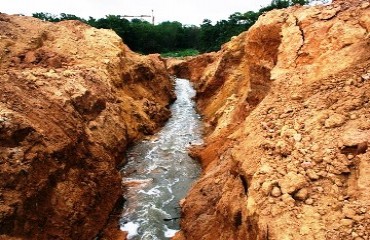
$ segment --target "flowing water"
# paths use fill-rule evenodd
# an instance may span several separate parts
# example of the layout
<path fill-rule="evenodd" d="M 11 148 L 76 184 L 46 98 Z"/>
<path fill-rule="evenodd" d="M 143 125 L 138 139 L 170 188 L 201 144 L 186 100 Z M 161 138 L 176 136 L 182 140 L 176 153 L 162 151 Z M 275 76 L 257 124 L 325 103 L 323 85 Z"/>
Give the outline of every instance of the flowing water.
<path fill-rule="evenodd" d="M 196 94 L 188 81 L 184 79 L 176 79 L 176 91 L 177 99 L 171 107 L 172 116 L 162 130 L 158 133 L 150 140 L 146 140 L 136 145 L 127 152 L 128 163 L 122 170 L 126 201 L 122 218 L 121 219 L 121 229 L 129 232 L 129 239 L 140 239 L 144 240 L 167 239 L 174 235 L 179 228 L 179 219 L 180 215 L 179 202 L 184 197 L 191 185 L 200 174 L 200 165 L 187 155 L 187 148 L 192 144 L 202 144 L 202 126 L 200 117 L 195 110 L 194 103 L 191 98 Z"/>

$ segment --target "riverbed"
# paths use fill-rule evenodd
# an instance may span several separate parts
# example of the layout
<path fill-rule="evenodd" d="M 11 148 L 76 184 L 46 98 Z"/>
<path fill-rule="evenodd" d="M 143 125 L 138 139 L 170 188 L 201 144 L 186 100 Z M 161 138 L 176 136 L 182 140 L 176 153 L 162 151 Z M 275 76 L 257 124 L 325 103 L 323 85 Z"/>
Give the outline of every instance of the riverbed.
<path fill-rule="evenodd" d="M 122 170 L 124 190 L 124 195 L 126 200 L 122 217 L 120 223 L 121 229 L 129 233 L 128 238 L 134 240 L 157 240 L 168 239 L 174 235 L 179 229 L 180 214 L 179 201 L 184 198 L 191 185 L 198 177 L 201 170 L 199 164 L 188 156 L 187 150 L 190 145 L 195 145 L 202 144 L 202 125 L 201 118 L 195 109 L 195 104 L 192 98 L 196 94 L 188 80 L 182 79 L 176 79 L 176 86 L 175 88 L 177 99 L 171 106 L 172 116 L 161 131 L 148 140 L 145 140 L 137 144 L 127 151 L 127 155 L 128 163 Z"/>

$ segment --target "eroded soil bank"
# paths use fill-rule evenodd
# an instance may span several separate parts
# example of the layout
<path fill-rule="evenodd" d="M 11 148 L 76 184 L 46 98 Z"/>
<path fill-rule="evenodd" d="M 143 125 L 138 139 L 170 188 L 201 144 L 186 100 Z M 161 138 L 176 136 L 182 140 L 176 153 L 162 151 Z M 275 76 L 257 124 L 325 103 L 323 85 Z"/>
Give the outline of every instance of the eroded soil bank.
<path fill-rule="evenodd" d="M 122 154 L 130 142 L 145 135 L 154 133 L 170 116 L 168 106 L 174 99 L 172 82 L 161 59 L 157 55 L 141 56 L 130 51 L 113 31 L 95 29 L 76 21 L 68 21 L 57 23 L 47 23 L 33 18 L 0 14 L 0 239 L 93 239 L 106 223 L 110 213 L 122 194 L 121 178 L 116 168 L 122 159 Z"/>
<path fill-rule="evenodd" d="M 262 16 L 252 28 L 223 46 L 221 51 L 181 61 L 168 60 L 168 65 L 176 76 L 192 79 L 196 87 L 198 107 L 206 121 L 207 134 L 204 146 L 193 151 L 201 160 L 204 170 L 202 176 L 187 196 L 182 207 L 181 230 L 174 239 L 278 239 L 370 239 L 370 167 L 368 146 L 370 139 L 370 42 L 369 38 L 370 22 L 370 5 L 368 1 L 335 1 L 331 5 L 310 7 L 306 6 L 272 11 Z"/>

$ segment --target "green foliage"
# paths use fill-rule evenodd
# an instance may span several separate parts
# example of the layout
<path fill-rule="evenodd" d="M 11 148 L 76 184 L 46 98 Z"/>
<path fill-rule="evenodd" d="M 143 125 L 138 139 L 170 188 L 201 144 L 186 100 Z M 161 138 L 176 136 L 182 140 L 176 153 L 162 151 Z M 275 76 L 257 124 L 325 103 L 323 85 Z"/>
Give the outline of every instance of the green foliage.
<path fill-rule="evenodd" d="M 268 11 L 275 9 L 279 9 L 286 8 L 290 6 L 297 5 L 305 5 L 309 3 L 311 1 L 307 0 L 272 0 L 271 4 L 265 7 L 260 9 L 259 12 L 261 14 Z"/>
<path fill-rule="evenodd" d="M 60 16 L 53 15 L 49 13 L 45 13 L 41 12 L 42 13 L 36 13 L 32 14 L 33 17 L 38 18 L 45 21 L 56 22 L 67 20 L 77 20 L 85 22 L 85 20 L 74 15 L 70 14 L 61 13 Z"/>
<path fill-rule="evenodd" d="M 59 19 L 56 15 L 49 14 L 51 13 L 45 13 L 42 12 L 38 13 L 33 13 L 32 16 L 39 19 L 46 21 L 54 22 L 58 22 L 60 21 L 60 17 Z"/>
<path fill-rule="evenodd" d="M 200 52 L 198 50 L 194 49 L 186 49 L 184 50 L 177 51 L 162 53 L 161 56 L 164 57 L 170 57 L 181 58 L 189 56 L 195 56 L 200 54 Z"/>
<path fill-rule="evenodd" d="M 220 49 L 221 45 L 228 41 L 233 37 L 250 28 L 257 20 L 259 16 L 270 10 L 285 8 L 297 4 L 303 5 L 309 3 L 309 0 L 272 0 L 270 4 L 262 8 L 258 12 L 250 11 L 244 13 L 238 12 L 231 14 L 227 20 L 222 20 L 213 25 L 209 19 L 205 19 L 200 26 L 188 25 L 183 25 L 179 22 L 163 22 L 157 25 L 154 25 L 142 19 L 133 19 L 130 21 L 119 15 L 108 15 L 104 18 L 96 19 L 91 17 L 87 20 L 83 19 L 71 14 L 67 14 L 63 13 L 58 16 L 47 13 L 34 13 L 33 16 L 46 21 L 56 22 L 66 20 L 79 20 L 96 28 L 111 29 L 115 31 L 133 51 L 139 52 L 144 54 L 155 53 L 166 53 L 162 56 L 168 56 L 181 57 L 205 52 L 216 51 Z M 326 0 L 321 2 L 328 2 Z"/>

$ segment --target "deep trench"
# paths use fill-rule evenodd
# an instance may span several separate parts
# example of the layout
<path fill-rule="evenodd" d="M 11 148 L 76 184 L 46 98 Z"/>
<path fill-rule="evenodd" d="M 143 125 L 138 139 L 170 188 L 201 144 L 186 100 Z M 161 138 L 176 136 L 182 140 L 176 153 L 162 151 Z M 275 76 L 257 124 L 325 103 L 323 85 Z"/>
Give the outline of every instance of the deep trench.
<path fill-rule="evenodd" d="M 122 173 L 124 189 L 124 195 L 126 200 L 120 222 L 121 229 L 129 233 L 128 239 L 168 239 L 174 235 L 179 229 L 180 213 L 179 201 L 184 198 L 191 185 L 198 177 L 201 170 L 199 164 L 188 156 L 187 148 L 191 145 L 202 144 L 202 124 L 200 115 L 195 112 L 195 105 L 191 98 L 195 96 L 195 92 L 188 80 L 182 79 L 176 79 L 176 90 L 177 99 L 171 107 L 172 116 L 163 128 L 149 140 L 145 140 L 137 144 L 127 151 L 126 155 L 128 162 L 126 166 L 122 169 Z"/>

